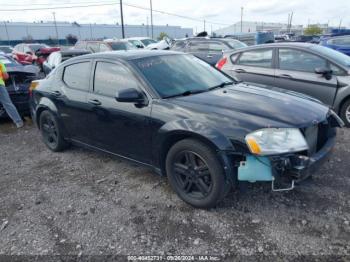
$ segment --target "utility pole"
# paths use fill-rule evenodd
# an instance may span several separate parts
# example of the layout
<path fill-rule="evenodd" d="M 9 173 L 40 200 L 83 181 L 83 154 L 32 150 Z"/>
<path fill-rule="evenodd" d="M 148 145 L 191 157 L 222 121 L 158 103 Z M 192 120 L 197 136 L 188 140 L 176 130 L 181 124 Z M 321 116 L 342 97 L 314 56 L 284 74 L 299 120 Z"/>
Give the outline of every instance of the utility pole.
<path fill-rule="evenodd" d="M 120 0 L 120 7 L 121 19 L 122 33 L 122 37 L 124 40 L 125 36 L 124 26 L 123 11 L 123 7 L 122 0 Z"/>
<path fill-rule="evenodd" d="M 149 19 L 147 15 L 147 23 L 146 22 L 147 28 L 146 26 L 147 30 L 147 37 L 149 37 L 149 20 L 148 19 Z"/>
<path fill-rule="evenodd" d="M 289 33 L 291 33 L 292 22 L 293 14 L 293 10 L 290 17 Z"/>
<path fill-rule="evenodd" d="M 240 29 L 242 34 L 243 30 L 243 7 L 241 7 L 241 23 L 240 27 L 242 27 Z"/>
<path fill-rule="evenodd" d="M 4 24 L 7 36 L 8 41 L 8 45 L 10 45 L 10 41 L 9 34 L 7 27 L 6 21 L 3 22 Z"/>
<path fill-rule="evenodd" d="M 339 31 L 341 29 L 342 19 L 341 17 L 339 25 Z"/>
<path fill-rule="evenodd" d="M 56 34 L 57 43 L 59 46 L 59 39 L 57 25 L 56 21 L 55 12 L 53 12 L 54 23 Z"/>
<path fill-rule="evenodd" d="M 154 38 L 153 25 L 153 13 L 152 0 L 150 0 L 150 8 L 151 22 L 151 38 L 153 39 Z"/>
<path fill-rule="evenodd" d="M 90 28 L 90 35 L 91 41 L 93 39 L 92 32 L 92 27 L 91 23 L 89 24 Z"/>
<path fill-rule="evenodd" d="M 203 30 L 205 33 L 206 29 L 206 21 L 204 19 L 204 30 Z"/>

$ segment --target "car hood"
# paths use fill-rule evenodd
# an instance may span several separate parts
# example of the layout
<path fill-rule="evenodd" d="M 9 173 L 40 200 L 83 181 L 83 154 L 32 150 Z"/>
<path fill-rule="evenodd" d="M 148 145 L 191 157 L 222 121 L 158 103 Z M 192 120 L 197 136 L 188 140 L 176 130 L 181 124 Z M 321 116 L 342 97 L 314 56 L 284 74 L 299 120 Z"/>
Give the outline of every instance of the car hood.
<path fill-rule="evenodd" d="M 261 128 L 272 127 L 292 127 L 303 128 L 321 122 L 325 120 L 329 111 L 328 107 L 320 103 L 290 94 L 269 90 L 244 83 L 240 83 L 225 88 L 189 96 L 175 98 L 166 100 L 176 107 L 174 112 L 180 111 L 185 113 L 181 117 L 200 121 L 208 124 L 212 127 L 214 127 L 230 137 L 237 136 L 236 138 L 242 139 L 247 133 Z"/>

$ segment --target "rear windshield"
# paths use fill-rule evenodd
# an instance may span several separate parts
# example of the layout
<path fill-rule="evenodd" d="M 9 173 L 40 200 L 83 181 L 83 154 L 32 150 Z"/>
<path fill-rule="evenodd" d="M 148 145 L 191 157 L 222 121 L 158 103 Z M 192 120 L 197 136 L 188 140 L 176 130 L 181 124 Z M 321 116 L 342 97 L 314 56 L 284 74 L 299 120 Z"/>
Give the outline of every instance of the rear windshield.
<path fill-rule="evenodd" d="M 43 44 L 33 44 L 28 46 L 35 52 L 37 52 L 39 49 L 44 48 L 48 48 L 48 46 Z"/>
<path fill-rule="evenodd" d="M 309 48 L 320 53 L 334 60 L 339 64 L 346 67 L 350 68 L 350 57 L 340 52 L 327 47 L 322 46 L 318 45 L 315 45 Z"/>
<path fill-rule="evenodd" d="M 125 50 L 136 49 L 131 43 L 127 42 L 114 42 L 110 43 L 111 48 L 114 50 Z"/>
<path fill-rule="evenodd" d="M 147 46 L 153 43 L 157 43 L 155 40 L 151 39 L 142 39 L 141 42 L 146 46 Z"/>

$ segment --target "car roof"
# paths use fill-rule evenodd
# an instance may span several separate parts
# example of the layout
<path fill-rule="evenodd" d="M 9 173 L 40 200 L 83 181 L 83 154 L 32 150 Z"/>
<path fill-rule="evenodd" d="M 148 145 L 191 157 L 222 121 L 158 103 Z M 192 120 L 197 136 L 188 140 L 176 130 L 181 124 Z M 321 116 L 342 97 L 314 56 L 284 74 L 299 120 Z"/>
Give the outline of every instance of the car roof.
<path fill-rule="evenodd" d="M 91 52 L 87 50 L 81 49 L 70 49 L 68 50 L 58 51 L 56 52 L 60 52 L 62 56 L 67 56 L 81 54 L 90 54 Z"/>
<path fill-rule="evenodd" d="M 165 50 L 124 50 L 122 51 L 114 51 L 95 53 L 77 57 L 75 58 L 70 59 L 70 61 L 75 61 L 88 58 L 92 59 L 96 58 L 103 59 L 113 59 L 132 60 L 142 58 L 158 56 L 181 54 L 183 54 L 184 53 L 180 52 Z"/>
<path fill-rule="evenodd" d="M 277 43 L 260 44 L 258 45 L 249 46 L 235 50 L 235 52 L 240 52 L 248 50 L 261 49 L 265 48 L 284 47 L 295 47 L 307 49 L 315 45 L 316 44 L 309 43 L 291 42 L 279 42 Z"/>

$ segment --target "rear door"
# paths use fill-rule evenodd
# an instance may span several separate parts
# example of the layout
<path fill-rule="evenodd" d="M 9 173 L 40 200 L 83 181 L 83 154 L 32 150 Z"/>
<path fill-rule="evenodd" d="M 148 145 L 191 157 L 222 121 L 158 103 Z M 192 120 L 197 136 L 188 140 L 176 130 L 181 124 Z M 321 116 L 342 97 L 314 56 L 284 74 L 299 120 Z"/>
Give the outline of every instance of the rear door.
<path fill-rule="evenodd" d="M 89 113 L 87 105 L 87 95 L 90 88 L 91 69 L 92 63 L 90 60 L 81 60 L 81 61 L 70 64 L 61 69 L 63 73 L 57 72 L 62 77 L 58 77 L 57 82 L 51 89 L 50 98 L 55 103 L 63 123 L 71 139 L 81 142 L 88 143 L 89 127 L 86 120 L 89 116 L 88 113 Z"/>
<path fill-rule="evenodd" d="M 303 93 L 316 98 L 329 105 L 333 104 L 334 99 L 337 89 L 337 79 L 334 75 L 329 81 L 322 75 L 314 73 L 316 68 L 329 68 L 330 64 L 326 59 L 301 49 L 285 48 L 278 48 L 278 59 L 276 73 L 276 86 L 297 92 Z"/>
<path fill-rule="evenodd" d="M 91 113 L 88 119 L 90 135 L 90 144 L 94 146 L 110 152 L 128 157 L 146 163 L 150 162 L 151 156 L 151 133 L 149 125 L 150 121 L 151 105 L 143 106 L 138 106 L 133 103 L 123 103 L 116 101 L 115 97 L 117 92 L 123 89 L 132 88 L 143 90 L 140 82 L 131 70 L 121 62 L 101 60 L 96 60 L 94 67 L 94 73 L 93 90 L 88 96 L 89 109 Z"/>
<path fill-rule="evenodd" d="M 240 54 L 238 58 L 236 54 L 230 58 L 232 64 L 231 68 L 227 68 L 229 74 L 241 81 L 251 82 L 260 84 L 269 85 L 274 85 L 275 69 L 273 68 L 274 48 L 260 48 L 253 50 L 248 50 Z"/>

